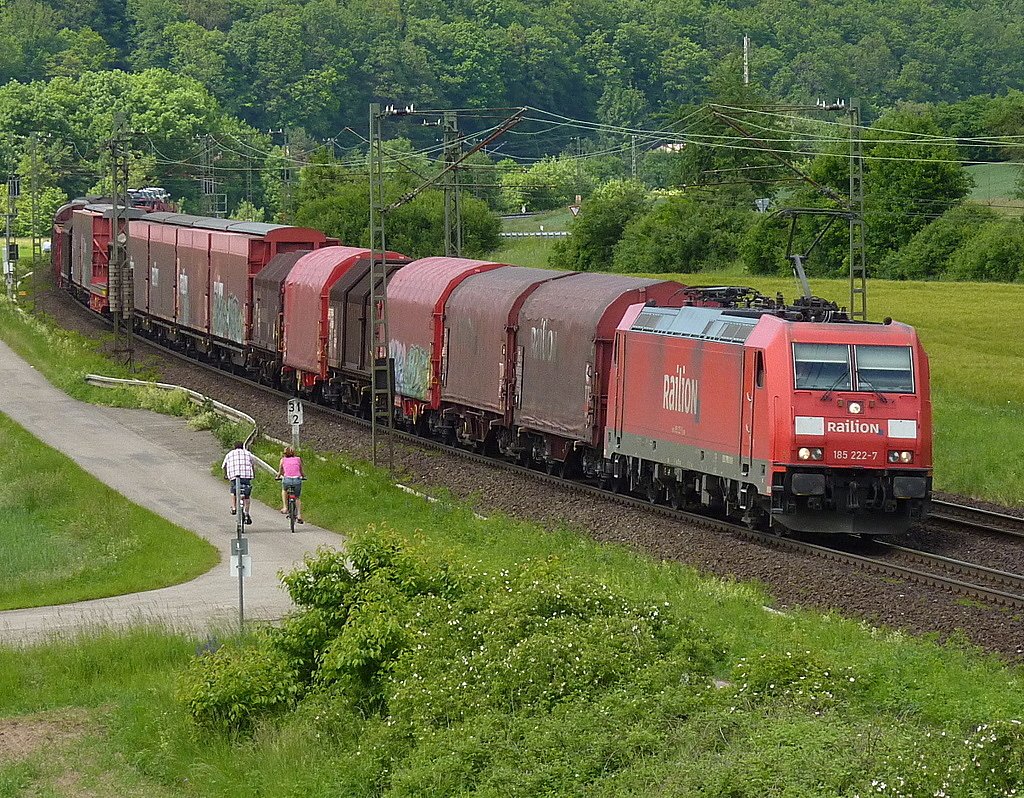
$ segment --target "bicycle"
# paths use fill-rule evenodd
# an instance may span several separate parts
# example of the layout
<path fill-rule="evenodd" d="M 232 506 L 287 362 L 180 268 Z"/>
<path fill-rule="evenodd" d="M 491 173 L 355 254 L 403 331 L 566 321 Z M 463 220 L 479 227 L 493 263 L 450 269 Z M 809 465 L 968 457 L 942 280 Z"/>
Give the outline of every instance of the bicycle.
<path fill-rule="evenodd" d="M 304 523 L 298 520 L 297 509 L 297 501 L 298 497 L 295 491 L 294 485 L 288 485 L 284 487 L 286 495 L 286 504 L 287 510 L 286 514 L 289 520 L 291 534 L 295 532 L 296 522 Z M 277 481 L 283 481 L 279 477 Z M 305 481 L 304 477 L 301 481 Z"/>

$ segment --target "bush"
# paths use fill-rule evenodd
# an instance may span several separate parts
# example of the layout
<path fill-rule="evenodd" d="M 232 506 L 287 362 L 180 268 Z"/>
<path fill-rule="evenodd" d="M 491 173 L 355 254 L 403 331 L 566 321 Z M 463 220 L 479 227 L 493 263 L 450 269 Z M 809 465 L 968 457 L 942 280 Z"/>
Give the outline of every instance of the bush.
<path fill-rule="evenodd" d="M 582 206 L 581 215 L 573 221 L 570 236 L 556 242 L 551 259 L 551 266 L 577 271 L 605 271 L 612 267 L 613 251 L 630 221 L 647 210 L 650 205 L 645 187 L 636 181 L 612 181 L 599 188 Z"/>
<path fill-rule="evenodd" d="M 274 646 L 270 638 L 260 637 L 248 645 L 222 648 L 214 652 L 201 655 L 184 675 L 179 685 L 178 695 L 192 717 L 199 726 L 215 731 L 232 733 L 247 732 L 258 719 L 277 713 L 294 706 L 302 690 L 286 656 Z"/>
<path fill-rule="evenodd" d="M 958 250 L 968 246 L 971 239 L 978 233 L 979 229 L 1003 218 L 993 209 L 971 203 L 964 203 L 949 210 L 922 229 L 903 248 L 887 257 L 878 267 L 878 276 L 896 279 L 922 279 L 942 277 L 949 272 L 951 259 Z"/>
<path fill-rule="evenodd" d="M 706 686 L 723 653 L 717 641 L 694 621 L 676 616 L 665 606 L 635 606 L 605 586 L 574 576 L 556 562 L 525 563 L 514 572 L 482 573 L 442 561 L 442 553 L 426 553 L 402 546 L 391 531 L 372 529 L 352 540 L 348 555 L 323 550 L 283 580 L 299 608 L 279 630 L 272 630 L 246 649 L 224 649 L 199 659 L 187 676 L 180 694 L 194 720 L 203 727 L 232 731 L 248 729 L 256 719 L 292 706 L 301 696 L 334 693 L 365 716 L 381 718 L 409 732 L 449 727 L 488 713 L 543 716 L 566 704 L 587 704 L 626 688 L 628 701 L 686 685 L 686 694 Z"/>
<path fill-rule="evenodd" d="M 616 271 L 665 273 L 702 271 L 706 268 L 720 270 L 730 267 L 737 259 L 743 234 L 755 218 L 752 212 L 730 207 L 709 205 L 684 197 L 671 197 L 657 205 L 645 215 L 634 218 L 626 227 L 622 237 L 614 249 L 614 267 Z"/>
<path fill-rule="evenodd" d="M 987 224 L 957 250 L 951 259 L 948 274 L 953 279 L 1012 282 L 1024 276 L 1024 225 L 1019 221 L 1003 221 Z"/>

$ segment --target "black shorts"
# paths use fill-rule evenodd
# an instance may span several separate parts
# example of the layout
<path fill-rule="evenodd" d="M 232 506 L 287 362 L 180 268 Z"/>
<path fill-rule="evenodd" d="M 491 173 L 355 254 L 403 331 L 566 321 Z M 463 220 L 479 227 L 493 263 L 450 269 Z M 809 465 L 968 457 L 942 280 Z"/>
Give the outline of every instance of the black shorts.
<path fill-rule="evenodd" d="M 244 498 L 251 496 L 252 486 L 252 478 L 239 478 L 238 482 L 240 483 L 240 495 Z M 231 494 L 235 494 L 235 479 L 230 479 L 230 490 Z"/>

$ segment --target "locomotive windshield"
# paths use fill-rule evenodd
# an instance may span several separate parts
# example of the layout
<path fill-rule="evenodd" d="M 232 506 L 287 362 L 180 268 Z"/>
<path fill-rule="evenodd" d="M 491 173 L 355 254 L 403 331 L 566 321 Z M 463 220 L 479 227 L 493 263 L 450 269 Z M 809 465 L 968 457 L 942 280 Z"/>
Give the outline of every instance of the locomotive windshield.
<path fill-rule="evenodd" d="M 856 367 L 858 382 L 858 390 L 869 390 L 883 392 L 914 393 L 914 384 L 911 351 L 910 347 L 897 346 L 857 345 L 855 349 Z"/>
<path fill-rule="evenodd" d="M 851 383 L 850 347 L 846 345 L 826 344 L 806 344 L 796 343 L 794 347 L 794 353 L 796 388 L 807 390 L 850 390 Z"/>
<path fill-rule="evenodd" d="M 914 383 L 911 348 L 903 346 L 820 344 L 797 343 L 793 345 L 796 388 L 806 390 L 850 390 L 895 393 L 914 393 Z M 853 389 L 854 375 L 857 388 Z"/>

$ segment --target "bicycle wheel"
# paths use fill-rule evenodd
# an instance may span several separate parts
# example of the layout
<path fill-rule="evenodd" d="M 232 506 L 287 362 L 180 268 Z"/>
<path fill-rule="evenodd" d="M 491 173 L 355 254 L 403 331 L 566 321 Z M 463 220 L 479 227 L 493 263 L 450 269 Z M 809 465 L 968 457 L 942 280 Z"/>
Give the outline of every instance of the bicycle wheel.
<path fill-rule="evenodd" d="M 288 513 L 291 533 L 295 533 L 296 519 L 297 514 L 296 509 L 296 502 L 293 496 L 290 496 L 288 502 Z"/>

